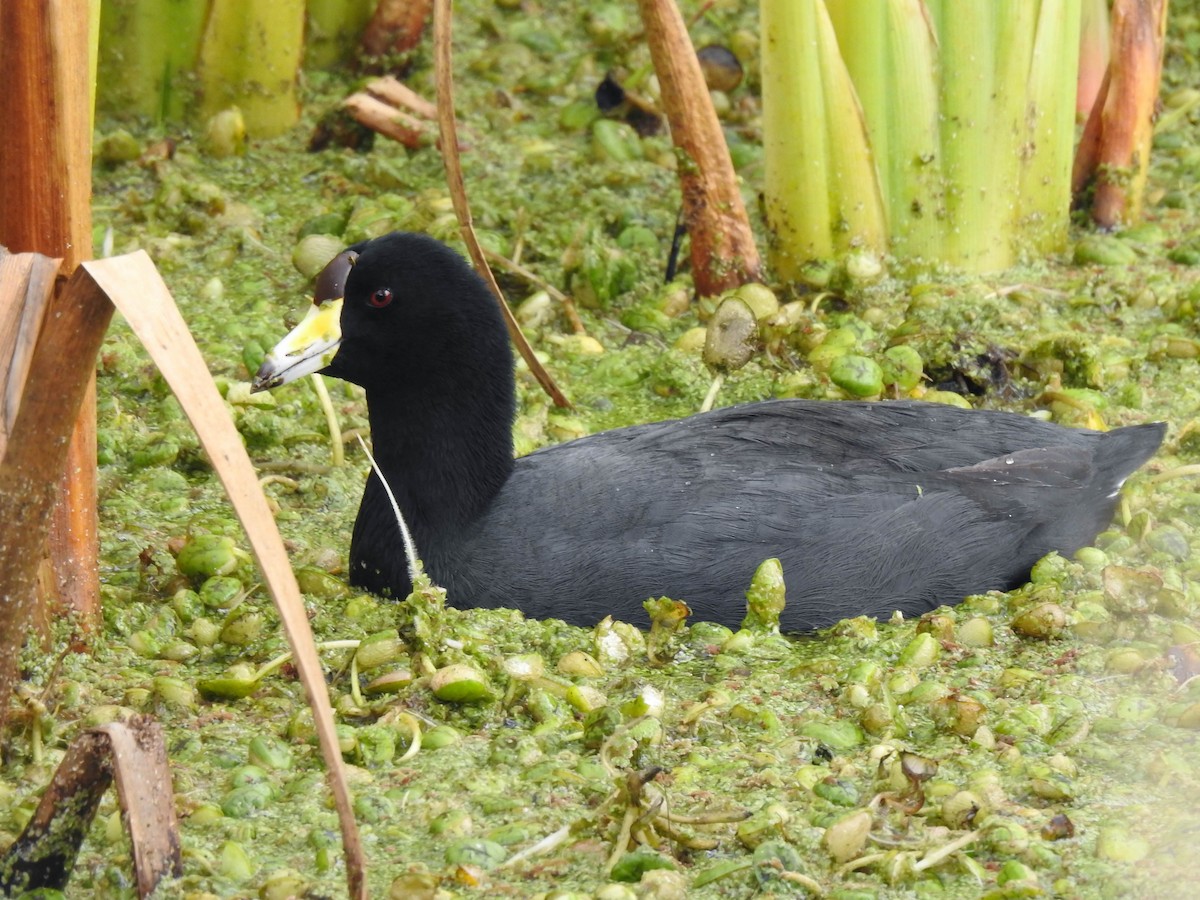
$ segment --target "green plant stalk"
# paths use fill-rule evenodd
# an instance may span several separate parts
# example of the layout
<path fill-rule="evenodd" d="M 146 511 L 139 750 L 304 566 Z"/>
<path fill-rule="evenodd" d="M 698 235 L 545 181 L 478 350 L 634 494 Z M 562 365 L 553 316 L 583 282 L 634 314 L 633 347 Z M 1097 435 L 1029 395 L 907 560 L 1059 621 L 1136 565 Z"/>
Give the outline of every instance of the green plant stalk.
<path fill-rule="evenodd" d="M 201 117 L 205 119 L 231 106 L 238 106 L 243 114 L 248 135 L 261 138 L 274 136 L 290 128 L 298 121 L 297 78 L 303 53 L 304 17 L 304 0 L 213 0 L 200 52 Z"/>
<path fill-rule="evenodd" d="M 1081 0 L 1043 0 L 1038 23 L 1027 85 L 1026 148 L 1020 174 L 1020 215 L 1017 226 L 1023 250 L 1042 254 L 1061 251 L 1067 244 L 1069 232 L 1070 187 L 1074 137 L 1081 10 Z"/>
<path fill-rule="evenodd" d="M 940 86 L 941 126 L 941 151 L 945 192 L 946 237 L 944 259 L 954 265 L 971 268 L 989 268 L 993 262 L 1003 265 L 1009 258 L 980 260 L 972 235 L 986 233 L 994 253 L 1009 243 L 1000 223 L 989 222 L 987 201 L 991 180 L 987 166 L 991 159 L 991 145 L 994 141 L 990 107 L 995 67 L 993 36 L 991 32 L 991 0 L 956 0 L 949 3 L 933 2 L 929 4 L 939 36 L 942 78 Z"/>
<path fill-rule="evenodd" d="M 823 89 L 826 116 L 828 124 L 826 152 L 831 174 L 829 202 L 835 250 L 842 253 L 867 251 L 877 256 L 887 251 L 887 221 L 874 159 L 870 147 L 865 119 L 848 72 L 839 52 L 836 34 L 823 4 L 816 0 L 817 48 L 822 75 L 820 84 Z"/>
<path fill-rule="evenodd" d="M 886 221 L 862 112 L 839 51 L 833 27 L 822 0 L 761 0 L 765 191 L 766 215 L 773 234 L 771 257 L 776 273 L 785 280 L 798 280 L 806 263 L 856 249 L 882 253 L 886 245 Z"/>
<path fill-rule="evenodd" d="M 105 0 L 100 4 L 97 103 L 108 114 L 148 116 L 157 122 L 182 120 L 192 97 L 185 81 L 195 68 L 209 0 Z"/>
<path fill-rule="evenodd" d="M 940 258 L 942 236 L 938 90 L 937 43 L 923 0 L 826 0 L 846 65 L 863 109 L 887 213 L 889 244 L 893 252 L 903 257 Z"/>
<path fill-rule="evenodd" d="M 308 0 L 306 14 L 307 35 L 305 40 L 304 61 L 305 68 L 324 69 L 350 59 L 372 14 L 375 5 L 374 0 Z"/>
<path fill-rule="evenodd" d="M 834 248 L 828 206 L 816 199 L 828 197 L 830 176 L 824 141 L 816 139 L 828 129 L 819 84 L 821 73 L 816 53 L 796 53 L 798 47 L 810 48 L 818 9 L 811 0 L 762 0 L 760 7 L 764 160 L 764 188 L 766 215 L 772 234 L 770 257 L 777 275 L 788 281 L 797 280 L 806 261 L 832 257 Z"/>
<path fill-rule="evenodd" d="M 994 271 L 1011 265 L 1016 259 L 1015 229 L 1018 216 L 1019 158 L 1023 137 L 1024 94 L 1037 9 L 1034 3 L 997 4 L 989 0 L 929 0 L 928 5 L 936 26 L 941 52 L 940 100 L 942 115 L 941 147 L 944 167 L 946 228 L 945 261 L 972 271 Z"/>
<path fill-rule="evenodd" d="M 904 96 L 906 85 L 889 85 L 890 64 L 885 6 L 889 0 L 824 0 L 838 43 L 839 51 L 849 74 L 865 118 L 872 152 L 876 161 L 881 194 L 888 199 L 895 180 L 890 161 L 892 157 L 890 109 L 895 96 Z"/>

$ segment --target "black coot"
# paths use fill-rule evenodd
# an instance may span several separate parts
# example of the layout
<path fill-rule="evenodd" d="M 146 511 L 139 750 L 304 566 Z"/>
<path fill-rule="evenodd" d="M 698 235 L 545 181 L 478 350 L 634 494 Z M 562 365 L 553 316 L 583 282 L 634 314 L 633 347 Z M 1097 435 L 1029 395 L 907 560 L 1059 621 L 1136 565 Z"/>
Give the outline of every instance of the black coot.
<path fill-rule="evenodd" d="M 365 387 L 376 459 L 393 490 L 429 573 L 458 607 L 516 607 L 529 616 L 591 625 L 607 615 L 645 623 L 642 601 L 661 594 L 688 602 L 697 618 L 737 626 L 745 612 L 744 593 L 757 564 L 772 555 L 781 558 L 788 589 L 782 624 L 787 631 L 808 631 L 860 613 L 884 618 L 898 609 L 910 617 L 985 589 L 1011 589 L 1025 580 L 1033 563 L 1050 550 L 1072 553 L 1109 524 L 1121 482 L 1155 452 L 1165 431 L 1161 423 L 1100 432 L 1068 429 L 1021 415 L 914 402 L 762 402 L 592 435 L 513 460 L 511 429 L 515 412 L 512 352 L 495 301 L 462 257 L 431 237 L 395 233 L 356 245 L 337 258 L 319 279 L 317 302 L 307 317 L 272 353 L 255 380 L 260 390 L 317 370 Z M 351 582 L 402 599 L 411 587 L 400 535 L 384 489 L 373 473 L 368 480 L 350 545 Z"/>

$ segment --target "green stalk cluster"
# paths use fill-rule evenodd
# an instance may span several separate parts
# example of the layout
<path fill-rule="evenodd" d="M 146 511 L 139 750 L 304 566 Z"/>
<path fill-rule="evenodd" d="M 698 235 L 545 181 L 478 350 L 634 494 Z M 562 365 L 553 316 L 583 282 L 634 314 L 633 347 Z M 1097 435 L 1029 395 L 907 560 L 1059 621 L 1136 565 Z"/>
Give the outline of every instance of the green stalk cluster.
<path fill-rule="evenodd" d="M 1066 243 L 1081 0 L 1036 0 L 1004 4 L 977 0 L 762 0 L 764 138 L 766 162 L 766 210 L 774 235 L 774 265 L 784 279 L 800 277 L 806 263 L 860 249 L 928 262 L 947 262 L 973 271 L 993 271 L 1012 265 L 1022 253 L 1059 251 Z"/>
<path fill-rule="evenodd" d="M 213 0 L 200 52 L 199 74 L 201 99 L 200 114 L 205 119 L 231 106 L 238 106 L 243 114 L 248 134 L 255 137 L 269 137 L 282 133 L 297 122 L 299 111 L 296 87 L 304 46 L 304 0 Z"/>
<path fill-rule="evenodd" d="M 375 6 L 374 0 L 107 0 L 92 4 L 99 30 L 98 99 L 102 110 L 111 114 L 144 116 L 156 122 L 203 121 L 232 106 L 240 107 L 250 136 L 267 138 L 290 127 L 298 118 L 296 84 L 301 62 L 316 69 L 331 66 L 351 54 Z"/>
<path fill-rule="evenodd" d="M 191 97 L 187 79 L 196 66 L 206 13 L 209 5 L 208 0 L 106 0 L 101 5 L 97 99 L 101 109 L 113 113 L 146 116 L 157 122 L 182 119 Z"/>

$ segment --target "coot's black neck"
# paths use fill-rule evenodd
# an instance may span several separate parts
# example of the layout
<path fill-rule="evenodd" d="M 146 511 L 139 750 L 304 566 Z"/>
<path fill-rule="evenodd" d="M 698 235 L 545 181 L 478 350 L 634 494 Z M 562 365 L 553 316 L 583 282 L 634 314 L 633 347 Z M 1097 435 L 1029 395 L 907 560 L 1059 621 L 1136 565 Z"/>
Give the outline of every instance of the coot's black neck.
<path fill-rule="evenodd" d="M 485 370 L 467 364 L 467 370 L 451 374 L 443 371 L 444 382 L 439 385 L 409 383 L 367 389 L 367 400 L 374 456 L 397 500 L 421 552 L 426 552 L 423 543 L 441 543 L 464 530 L 484 511 L 510 475 L 513 467 L 512 421 L 516 410 L 510 356 L 506 368 Z"/>

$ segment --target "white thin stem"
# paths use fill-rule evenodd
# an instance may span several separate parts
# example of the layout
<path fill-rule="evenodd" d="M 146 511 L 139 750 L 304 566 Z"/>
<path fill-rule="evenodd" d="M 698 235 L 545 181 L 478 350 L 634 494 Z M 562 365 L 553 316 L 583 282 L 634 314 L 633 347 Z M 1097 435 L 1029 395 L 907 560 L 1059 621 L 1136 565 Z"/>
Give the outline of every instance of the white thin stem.
<path fill-rule="evenodd" d="M 415 545 L 405 520 L 387 480 L 377 463 L 366 443 L 360 435 L 358 441 L 372 468 L 381 481 L 391 505 L 394 516 L 401 532 L 407 564 L 407 568 L 410 580 L 415 584 L 417 577 L 421 572 L 421 565 Z"/>

